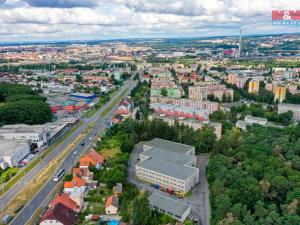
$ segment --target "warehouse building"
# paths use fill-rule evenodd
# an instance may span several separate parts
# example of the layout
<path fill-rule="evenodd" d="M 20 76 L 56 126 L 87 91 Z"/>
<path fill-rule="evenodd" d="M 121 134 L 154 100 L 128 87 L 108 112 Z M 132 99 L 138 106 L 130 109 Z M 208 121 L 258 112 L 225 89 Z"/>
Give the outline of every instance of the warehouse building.
<path fill-rule="evenodd" d="M 150 206 L 154 209 L 160 212 L 169 214 L 172 217 L 177 220 L 181 222 L 184 222 L 190 214 L 191 208 L 191 206 L 186 205 L 186 204 L 168 197 L 155 193 L 148 197 Z"/>
<path fill-rule="evenodd" d="M 22 160 L 24 158 L 30 153 L 30 149 L 28 140 L 0 140 L 0 166 L 2 169 L 6 169 L 7 167 L 11 167 L 18 166 L 18 162 Z"/>
<path fill-rule="evenodd" d="M 196 166 L 195 147 L 169 141 L 156 138 L 144 144 L 143 149 L 143 153 L 140 154 L 140 162 L 136 164 L 136 176 L 140 179 L 148 182 L 154 184 L 158 185 L 165 188 L 172 188 L 173 190 L 182 192 L 186 193 L 199 182 L 199 170 Z"/>
<path fill-rule="evenodd" d="M 70 96 L 73 97 L 86 100 L 90 100 L 91 101 L 96 98 L 96 95 L 93 93 L 81 93 L 75 92 L 77 93 L 71 93 Z"/>

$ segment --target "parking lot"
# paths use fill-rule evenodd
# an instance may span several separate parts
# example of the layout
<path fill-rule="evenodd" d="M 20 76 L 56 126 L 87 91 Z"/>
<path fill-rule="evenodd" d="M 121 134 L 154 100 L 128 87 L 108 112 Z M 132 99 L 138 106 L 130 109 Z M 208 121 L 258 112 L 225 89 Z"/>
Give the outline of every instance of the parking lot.
<path fill-rule="evenodd" d="M 200 171 L 199 174 L 199 182 L 192 190 L 192 194 L 191 198 L 185 198 L 181 199 L 155 188 L 148 184 L 137 179 L 135 175 L 135 165 L 138 161 L 139 155 L 142 151 L 142 144 L 137 144 L 130 156 L 129 168 L 128 175 L 128 181 L 136 185 L 139 189 L 147 191 L 151 193 L 158 193 L 175 199 L 183 202 L 191 206 L 191 216 L 193 220 L 197 219 L 199 225 L 210 225 L 210 214 L 209 193 L 208 184 L 206 179 L 206 175 L 205 168 L 207 163 L 209 159 L 209 155 L 202 155 L 198 156 L 197 166 L 198 166 Z"/>

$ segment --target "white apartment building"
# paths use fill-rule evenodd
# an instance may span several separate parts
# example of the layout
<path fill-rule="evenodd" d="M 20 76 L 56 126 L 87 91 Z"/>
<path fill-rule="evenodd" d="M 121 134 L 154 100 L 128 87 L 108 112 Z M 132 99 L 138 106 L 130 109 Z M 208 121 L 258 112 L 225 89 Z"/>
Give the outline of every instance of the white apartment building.
<path fill-rule="evenodd" d="M 248 116 L 245 116 L 245 122 L 251 124 L 258 124 L 263 126 L 267 125 L 268 120 L 265 118 L 258 117 L 254 117 L 250 115 L 246 115 Z"/>
<path fill-rule="evenodd" d="M 196 168 L 195 147 L 181 144 L 156 138 L 151 141 L 147 142 L 143 147 L 144 152 L 140 154 L 140 162 L 136 164 L 135 168 L 136 170 L 136 176 L 140 179 L 148 182 L 153 184 L 157 184 L 165 188 L 171 188 L 176 191 L 180 191 L 186 193 L 199 182 L 199 168 Z"/>
<path fill-rule="evenodd" d="M 30 152 L 29 142 L 25 140 L 0 140 L 0 166 L 2 169 L 6 169 L 7 167 L 11 167 L 18 166 L 18 162 L 20 161 L 27 156 Z"/>

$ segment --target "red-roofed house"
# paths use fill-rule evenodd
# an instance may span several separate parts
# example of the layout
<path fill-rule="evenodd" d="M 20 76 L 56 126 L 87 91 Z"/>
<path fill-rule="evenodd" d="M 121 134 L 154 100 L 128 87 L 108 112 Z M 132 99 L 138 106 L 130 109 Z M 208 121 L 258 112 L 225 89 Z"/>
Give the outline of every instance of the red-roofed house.
<path fill-rule="evenodd" d="M 75 224 L 76 214 L 74 211 L 64 205 L 60 203 L 57 203 L 53 208 L 49 208 L 43 216 L 42 216 L 40 224 L 43 225 L 71 225 Z"/>
<path fill-rule="evenodd" d="M 81 208 L 77 204 L 76 202 L 71 199 L 70 199 L 68 195 L 64 193 L 60 193 L 50 202 L 49 207 L 51 209 L 53 209 L 54 208 L 56 204 L 62 204 L 66 207 L 76 212 L 79 212 Z"/>
<path fill-rule="evenodd" d="M 75 191 L 79 191 L 78 190 L 82 192 L 83 193 L 85 192 L 86 186 L 86 181 L 81 178 L 77 176 L 74 176 L 72 180 L 67 182 L 64 182 L 64 193 L 68 193 L 68 194 Z"/>
<path fill-rule="evenodd" d="M 73 168 L 73 176 L 77 176 L 82 178 L 82 179 L 86 181 L 86 183 L 91 183 L 93 182 L 92 177 L 93 179 L 93 173 L 88 170 L 90 169 L 86 168 Z"/>
<path fill-rule="evenodd" d="M 114 195 L 113 195 L 109 197 L 108 197 L 106 201 L 105 207 L 105 211 L 107 215 L 113 215 L 118 214 L 118 197 Z"/>
<path fill-rule="evenodd" d="M 87 155 L 83 156 L 80 160 L 80 168 L 87 168 L 91 165 L 96 167 L 98 170 L 104 162 L 105 158 L 94 150 L 90 151 Z"/>

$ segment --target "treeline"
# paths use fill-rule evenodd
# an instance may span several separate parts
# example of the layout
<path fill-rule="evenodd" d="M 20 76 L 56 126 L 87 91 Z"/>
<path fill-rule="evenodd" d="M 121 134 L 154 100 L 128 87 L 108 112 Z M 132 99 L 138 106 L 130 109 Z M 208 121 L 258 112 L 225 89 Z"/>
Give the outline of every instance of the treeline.
<path fill-rule="evenodd" d="M 293 115 L 292 111 L 289 111 L 285 113 L 279 114 L 277 112 L 277 107 L 273 106 L 267 106 L 265 110 L 262 105 L 263 104 L 252 104 L 248 106 L 245 104 L 241 105 L 243 106 L 233 107 L 231 109 L 231 113 L 235 115 L 240 114 L 243 116 L 250 115 L 257 117 L 261 117 L 266 118 L 270 121 L 284 125 L 288 125 L 292 122 Z"/>
<path fill-rule="evenodd" d="M 213 147 L 216 142 L 216 136 L 214 132 L 214 128 L 206 126 L 203 129 L 194 131 L 193 129 L 188 126 L 180 125 L 177 123 L 172 126 L 160 119 L 155 119 L 151 121 L 149 120 L 133 121 L 135 120 L 128 120 L 119 125 L 116 125 L 111 129 L 107 132 L 107 135 L 113 135 L 118 132 L 122 140 L 121 147 L 121 152 L 129 152 L 133 149 L 134 145 L 141 141 L 147 141 L 151 140 L 155 138 L 159 138 L 176 142 L 194 146 L 197 153 L 206 153 L 211 151 Z"/>
<path fill-rule="evenodd" d="M 130 94 L 134 103 L 134 106 L 139 108 L 136 114 L 136 117 L 138 120 L 142 118 L 142 117 L 145 118 L 147 117 L 150 110 L 149 108 L 150 100 L 149 101 L 150 93 L 150 84 L 144 81 L 142 84 L 140 81 L 139 81 L 136 86 L 132 89 L 131 94 Z"/>
<path fill-rule="evenodd" d="M 42 124 L 51 121 L 52 115 L 49 105 L 45 102 L 46 98 L 39 95 L 28 86 L 18 84 L 4 83 L 0 83 L 0 101 L 2 104 L 0 107 L 0 126 L 8 124 L 16 124 L 20 123 L 31 124 Z"/>
<path fill-rule="evenodd" d="M 0 66 L 0 72 L 11 72 L 18 73 L 20 69 L 39 70 L 48 70 L 50 71 L 60 69 L 69 69 L 69 68 L 81 70 L 104 69 L 103 70 L 110 68 L 121 68 L 130 67 L 132 71 L 136 70 L 137 68 L 135 64 L 133 63 L 105 63 L 97 65 L 93 65 L 74 62 L 70 61 L 69 63 L 54 63 L 36 64 L 32 64 L 17 66 L 6 65 Z"/>
<path fill-rule="evenodd" d="M 212 156 L 207 168 L 207 176 L 210 187 L 210 199 L 212 210 L 211 225 L 221 224 L 225 225 L 229 224 L 240 225 L 280 225 L 300 225 L 300 133 L 300 125 L 293 127 L 289 127 L 282 129 L 268 127 L 264 127 L 253 125 L 248 132 L 241 132 L 234 129 L 229 131 L 218 141 L 214 147 Z"/>
<path fill-rule="evenodd" d="M 286 100 L 285 98 L 284 103 L 299 104 L 300 104 L 300 94 L 298 94 L 292 95 L 288 90 L 286 94 Z"/>

